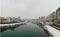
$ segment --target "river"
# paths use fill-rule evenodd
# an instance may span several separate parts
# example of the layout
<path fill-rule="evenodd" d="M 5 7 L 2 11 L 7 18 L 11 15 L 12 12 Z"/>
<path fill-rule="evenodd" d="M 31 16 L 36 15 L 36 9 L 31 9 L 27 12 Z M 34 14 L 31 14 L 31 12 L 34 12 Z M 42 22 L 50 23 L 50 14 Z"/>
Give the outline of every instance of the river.
<path fill-rule="evenodd" d="M 33 24 L 29 22 L 30 23 L 23 24 L 25 25 L 21 25 L 14 27 L 7 28 L 3 29 L 0 29 L 0 37 L 48 37 L 48 35 L 40 25 L 34 24 Z"/>

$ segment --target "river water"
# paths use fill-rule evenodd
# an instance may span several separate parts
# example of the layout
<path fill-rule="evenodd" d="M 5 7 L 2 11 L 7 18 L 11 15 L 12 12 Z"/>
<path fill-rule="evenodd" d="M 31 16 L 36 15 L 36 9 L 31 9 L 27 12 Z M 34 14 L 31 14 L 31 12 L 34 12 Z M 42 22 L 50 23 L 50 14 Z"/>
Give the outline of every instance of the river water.
<path fill-rule="evenodd" d="M 30 23 L 26 23 L 26 24 L 13 27 L 2 29 L 0 29 L 0 37 L 48 37 L 48 35 L 40 25 Z"/>

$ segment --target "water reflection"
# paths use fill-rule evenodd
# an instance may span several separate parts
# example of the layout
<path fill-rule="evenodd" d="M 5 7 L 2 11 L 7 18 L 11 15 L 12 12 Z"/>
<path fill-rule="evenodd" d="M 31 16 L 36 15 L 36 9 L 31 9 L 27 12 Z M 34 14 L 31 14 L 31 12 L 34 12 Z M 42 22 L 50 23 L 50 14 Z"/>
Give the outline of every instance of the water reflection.
<path fill-rule="evenodd" d="M 43 24 L 41 23 L 37 23 L 37 26 L 41 27 L 42 28 L 43 28 Z"/>
<path fill-rule="evenodd" d="M 48 35 L 41 26 L 41 24 L 37 24 L 27 23 L 23 25 L 18 25 L 11 27 L 5 28 L 1 28 L 1 31 L 0 32 L 1 32 L 0 36 L 5 37 L 48 37 Z"/>
<path fill-rule="evenodd" d="M 0 28 L 0 33 L 1 33 L 8 30 L 14 31 L 15 29 L 23 25 L 22 23 L 21 25 L 17 25 L 9 27 L 4 27 Z M 43 28 L 42 24 L 40 23 L 35 25 L 38 25 L 36 26 Z M 24 23 L 24 25 L 25 25 L 25 24 Z"/>
<path fill-rule="evenodd" d="M 13 31 L 17 28 L 23 25 L 21 24 L 22 25 L 17 25 L 9 27 L 4 27 L 0 28 L 0 33 L 1 33 L 10 29 L 12 31 Z"/>

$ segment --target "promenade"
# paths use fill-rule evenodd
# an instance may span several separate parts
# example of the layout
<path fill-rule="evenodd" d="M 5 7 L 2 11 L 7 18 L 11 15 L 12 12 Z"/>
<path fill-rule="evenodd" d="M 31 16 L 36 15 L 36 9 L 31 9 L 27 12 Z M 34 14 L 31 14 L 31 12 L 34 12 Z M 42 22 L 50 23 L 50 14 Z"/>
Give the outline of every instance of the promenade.
<path fill-rule="evenodd" d="M 19 22 L 21 23 L 17 23 L 7 24 L 0 24 L 0 27 L 8 26 L 6 27 L 11 26 L 12 26 L 20 24 L 24 24 L 26 22 Z"/>
<path fill-rule="evenodd" d="M 50 33 L 54 36 L 52 37 L 60 37 L 60 31 L 48 25 L 43 26 L 46 27 L 49 33 Z"/>

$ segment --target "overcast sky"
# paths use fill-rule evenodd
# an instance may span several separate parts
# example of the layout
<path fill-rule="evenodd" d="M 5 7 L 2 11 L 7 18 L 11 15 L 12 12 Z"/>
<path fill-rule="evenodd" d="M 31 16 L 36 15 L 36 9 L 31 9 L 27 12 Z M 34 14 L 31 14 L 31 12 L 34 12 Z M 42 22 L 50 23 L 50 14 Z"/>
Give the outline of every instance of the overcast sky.
<path fill-rule="evenodd" d="M 36 18 L 40 16 L 47 16 L 48 15 L 57 9 L 60 5 L 60 0 L 0 0 L 0 16 L 5 16 L 3 17 L 8 16 L 17 16 L 15 17 L 20 16 L 23 18 Z"/>

